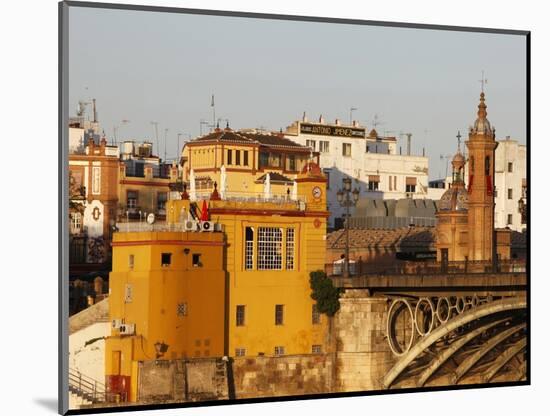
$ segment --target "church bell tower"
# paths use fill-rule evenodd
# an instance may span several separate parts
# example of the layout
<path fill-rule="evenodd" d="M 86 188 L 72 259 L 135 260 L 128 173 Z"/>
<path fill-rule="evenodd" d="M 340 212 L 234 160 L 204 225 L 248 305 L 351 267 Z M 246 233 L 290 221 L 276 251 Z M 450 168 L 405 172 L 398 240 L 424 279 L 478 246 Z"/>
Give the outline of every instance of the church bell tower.
<path fill-rule="evenodd" d="M 495 130 L 488 121 L 485 100 L 485 95 L 483 90 L 480 95 L 480 102 L 478 106 L 478 116 L 473 127 L 470 128 L 468 141 L 466 142 L 469 157 L 468 166 L 468 190 L 469 260 L 492 261 L 495 247 L 494 236 L 494 164 L 495 150 L 498 144 L 495 140 Z"/>

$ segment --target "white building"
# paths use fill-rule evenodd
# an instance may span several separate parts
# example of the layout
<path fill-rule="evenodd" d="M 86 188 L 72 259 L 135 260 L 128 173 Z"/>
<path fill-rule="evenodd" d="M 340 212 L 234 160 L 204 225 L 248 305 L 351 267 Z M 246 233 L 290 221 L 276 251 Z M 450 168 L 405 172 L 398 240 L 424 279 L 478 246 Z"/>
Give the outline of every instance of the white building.
<path fill-rule="evenodd" d="M 353 179 L 352 188 L 359 188 L 361 197 L 380 199 L 429 198 L 428 191 L 428 157 L 405 154 L 399 154 L 397 150 L 397 141 L 395 137 L 380 137 L 374 129 L 367 133 L 367 129 L 353 122 L 351 126 L 343 126 L 338 119 L 332 124 L 325 123 L 322 117 L 316 123 L 308 122 L 304 114 L 303 120 L 295 122 L 286 129 L 284 136 L 302 145 L 309 146 L 313 152 L 319 152 L 320 165 L 327 177 L 327 202 L 330 213 L 329 226 L 337 226 L 345 212 L 337 200 L 337 192 L 342 186 L 342 178 L 347 175 Z"/>
<path fill-rule="evenodd" d="M 515 231 L 522 231 L 526 226 L 518 209 L 519 200 L 523 198 L 524 203 L 527 204 L 527 150 L 526 145 L 520 144 L 508 137 L 504 140 L 499 140 L 495 155 L 495 185 L 496 189 L 495 206 L 495 226 L 498 228 L 508 227 Z"/>

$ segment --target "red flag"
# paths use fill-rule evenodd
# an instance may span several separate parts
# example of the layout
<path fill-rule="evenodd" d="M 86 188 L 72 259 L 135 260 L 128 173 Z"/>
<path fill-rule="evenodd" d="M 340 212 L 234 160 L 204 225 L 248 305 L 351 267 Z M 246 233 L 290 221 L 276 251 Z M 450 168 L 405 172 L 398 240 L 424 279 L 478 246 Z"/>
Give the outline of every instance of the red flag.
<path fill-rule="evenodd" d="M 203 200 L 203 202 L 201 212 L 201 216 L 200 220 L 203 221 L 207 221 L 209 220 L 209 216 L 207 203 L 206 200 Z"/>

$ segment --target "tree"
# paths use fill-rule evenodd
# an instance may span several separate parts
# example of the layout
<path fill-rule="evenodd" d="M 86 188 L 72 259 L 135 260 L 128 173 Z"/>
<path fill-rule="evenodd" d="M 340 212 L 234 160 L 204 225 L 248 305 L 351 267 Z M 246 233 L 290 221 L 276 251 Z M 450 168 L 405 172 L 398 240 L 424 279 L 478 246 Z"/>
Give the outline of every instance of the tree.
<path fill-rule="evenodd" d="M 317 309 L 320 313 L 324 313 L 329 317 L 333 317 L 340 307 L 339 298 L 341 291 L 341 289 L 334 287 L 331 279 L 327 277 L 326 273 L 320 270 L 310 272 L 310 286 L 312 290 L 311 298 L 315 300 L 317 304 Z"/>

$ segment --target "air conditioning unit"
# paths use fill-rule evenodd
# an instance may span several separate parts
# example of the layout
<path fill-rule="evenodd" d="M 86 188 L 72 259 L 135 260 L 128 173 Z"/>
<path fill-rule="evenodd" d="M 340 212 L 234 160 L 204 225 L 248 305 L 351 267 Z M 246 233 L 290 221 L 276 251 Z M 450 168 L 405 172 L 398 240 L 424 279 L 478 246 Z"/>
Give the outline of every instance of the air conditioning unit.
<path fill-rule="evenodd" d="M 190 220 L 188 220 L 184 222 L 184 227 L 185 231 L 197 231 L 198 227 L 198 223 L 196 221 Z"/>
<path fill-rule="evenodd" d="M 214 230 L 214 223 L 211 221 L 201 221 L 200 226 L 200 231 L 205 232 L 213 232 Z"/>
<path fill-rule="evenodd" d="M 119 329 L 123 323 L 123 319 L 113 319 L 112 322 L 112 329 Z"/>
<path fill-rule="evenodd" d="M 119 328 L 120 334 L 123 335 L 131 335 L 135 334 L 135 324 L 122 324 Z"/>

